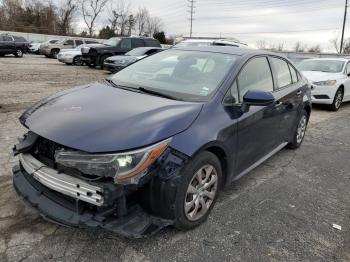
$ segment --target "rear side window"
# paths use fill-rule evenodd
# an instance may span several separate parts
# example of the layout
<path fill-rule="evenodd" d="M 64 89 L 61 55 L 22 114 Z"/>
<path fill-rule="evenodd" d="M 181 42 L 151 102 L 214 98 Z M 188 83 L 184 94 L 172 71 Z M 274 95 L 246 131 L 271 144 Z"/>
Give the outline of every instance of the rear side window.
<path fill-rule="evenodd" d="M 124 49 L 131 49 L 131 39 L 123 39 L 121 42 L 121 43 L 120 47 Z"/>
<path fill-rule="evenodd" d="M 281 59 L 273 57 L 271 60 L 274 68 L 276 72 L 276 76 L 278 83 L 278 87 L 281 88 L 282 88 L 291 84 L 292 84 L 292 80 L 290 71 L 287 62 Z"/>
<path fill-rule="evenodd" d="M 75 40 L 76 46 L 82 45 L 83 43 L 83 41 L 81 40 Z"/>
<path fill-rule="evenodd" d="M 144 39 L 145 43 L 147 47 L 160 47 L 160 44 L 158 40 L 152 39 Z"/>
<path fill-rule="evenodd" d="M 66 40 L 64 44 L 65 45 L 72 45 L 73 46 L 74 45 L 74 41 L 72 40 Z"/>
<path fill-rule="evenodd" d="M 291 74 L 293 83 L 297 83 L 298 82 L 298 78 L 297 74 L 298 76 L 297 72 L 291 64 L 288 64 L 290 69 Z"/>
<path fill-rule="evenodd" d="M 133 48 L 142 47 L 144 46 L 144 44 L 142 40 L 140 39 L 132 39 L 132 42 Z"/>
<path fill-rule="evenodd" d="M 243 98 L 247 91 L 252 90 L 273 91 L 273 80 L 270 67 L 268 61 L 266 57 L 257 57 L 259 58 L 254 58 L 249 61 L 244 67 L 240 73 L 237 79 L 239 90 L 239 95 L 240 101 L 243 101 Z"/>

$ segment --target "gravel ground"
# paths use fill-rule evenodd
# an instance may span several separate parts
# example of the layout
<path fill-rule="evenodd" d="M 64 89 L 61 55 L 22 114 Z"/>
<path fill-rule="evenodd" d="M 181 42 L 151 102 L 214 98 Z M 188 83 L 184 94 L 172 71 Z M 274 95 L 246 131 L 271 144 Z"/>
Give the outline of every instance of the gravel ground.
<path fill-rule="evenodd" d="M 11 156 L 10 150 L 17 138 L 25 132 L 17 120 L 23 110 L 39 99 L 61 90 L 101 79 L 107 76 L 103 71 L 80 67 L 65 66 L 56 61 L 39 56 L 28 55 L 21 59 L 10 57 L 0 58 L 0 261 L 328 261 L 350 261 L 350 104 L 344 105 L 339 112 L 334 113 L 318 108 L 314 109 L 306 139 L 302 147 L 297 151 L 283 150 L 250 174 L 232 185 L 222 193 L 209 219 L 205 224 L 190 232 L 180 232 L 171 228 L 165 229 L 153 238 L 140 240 L 128 240 L 103 231 L 94 232 L 63 227 L 48 223 L 26 208 L 12 189 L 11 168 L 17 160 Z M 341 230 L 333 228 L 333 224 L 341 225 Z"/>

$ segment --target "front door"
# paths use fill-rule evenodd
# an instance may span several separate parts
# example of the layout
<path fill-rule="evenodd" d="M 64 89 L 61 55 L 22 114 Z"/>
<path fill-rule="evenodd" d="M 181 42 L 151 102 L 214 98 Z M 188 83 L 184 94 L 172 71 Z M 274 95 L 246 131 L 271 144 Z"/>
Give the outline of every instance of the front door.
<path fill-rule="evenodd" d="M 274 103 L 267 106 L 251 106 L 248 111 L 239 115 L 237 120 L 238 124 L 237 129 L 238 143 L 237 152 L 235 173 L 238 175 L 252 167 L 275 149 L 281 144 L 281 139 L 278 134 L 280 134 L 279 130 L 280 122 L 280 104 Z M 270 66 L 270 65 L 266 56 L 252 58 L 244 67 L 237 78 L 237 82 L 239 101 L 242 102 L 244 94 L 249 90 L 260 90 L 272 92 L 274 91 L 274 83 Z"/>

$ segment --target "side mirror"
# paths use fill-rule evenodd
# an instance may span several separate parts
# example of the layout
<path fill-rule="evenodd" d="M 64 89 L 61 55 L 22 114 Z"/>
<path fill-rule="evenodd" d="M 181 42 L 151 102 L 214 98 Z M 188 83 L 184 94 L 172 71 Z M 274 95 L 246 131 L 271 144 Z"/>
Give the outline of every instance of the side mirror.
<path fill-rule="evenodd" d="M 347 76 L 350 77 L 350 73 L 347 73 Z"/>
<path fill-rule="evenodd" d="M 248 111 L 250 106 L 267 106 L 275 102 L 275 99 L 271 92 L 266 91 L 254 90 L 250 90 L 244 95 L 243 99 L 243 103 L 242 108 L 243 106 L 243 111 L 246 112 Z"/>

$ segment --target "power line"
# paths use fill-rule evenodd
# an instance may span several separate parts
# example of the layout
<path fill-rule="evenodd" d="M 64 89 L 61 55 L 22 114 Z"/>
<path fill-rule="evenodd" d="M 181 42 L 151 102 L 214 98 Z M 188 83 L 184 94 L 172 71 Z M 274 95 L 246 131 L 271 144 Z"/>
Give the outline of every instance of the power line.
<path fill-rule="evenodd" d="M 191 9 L 189 10 L 190 16 L 190 37 L 192 37 L 193 24 L 193 20 L 195 5 L 194 7 L 195 1 L 196 0 L 188 0 L 188 1 L 190 5 L 188 7 Z"/>

